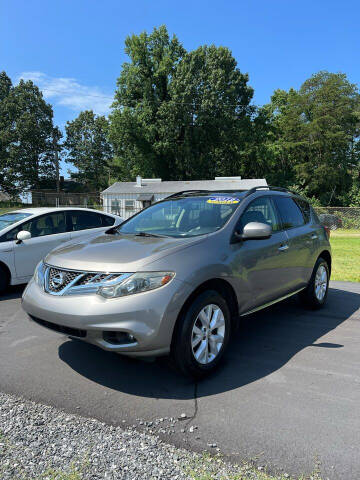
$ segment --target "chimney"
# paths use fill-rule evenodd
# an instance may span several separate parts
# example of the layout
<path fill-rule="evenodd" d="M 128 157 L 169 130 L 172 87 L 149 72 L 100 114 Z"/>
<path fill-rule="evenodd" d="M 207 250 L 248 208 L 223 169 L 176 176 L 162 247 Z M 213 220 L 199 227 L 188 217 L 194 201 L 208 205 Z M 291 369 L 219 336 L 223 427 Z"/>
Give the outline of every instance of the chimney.
<path fill-rule="evenodd" d="M 136 187 L 141 187 L 142 185 L 142 178 L 141 176 L 137 176 L 136 179 Z"/>

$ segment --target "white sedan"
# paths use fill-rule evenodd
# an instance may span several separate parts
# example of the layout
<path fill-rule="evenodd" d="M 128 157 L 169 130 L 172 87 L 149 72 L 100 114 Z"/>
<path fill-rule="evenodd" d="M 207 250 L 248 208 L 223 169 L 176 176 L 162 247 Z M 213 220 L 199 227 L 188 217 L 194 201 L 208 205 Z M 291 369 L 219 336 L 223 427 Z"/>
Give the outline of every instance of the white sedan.
<path fill-rule="evenodd" d="M 60 244 L 76 238 L 81 235 L 104 231 L 110 227 L 119 225 L 124 220 L 118 216 L 90 209 L 66 207 L 68 208 L 32 208 L 17 210 L 0 215 L 0 291 L 4 290 L 9 284 L 13 285 L 27 283 L 30 279 L 38 262 L 50 251 Z"/>

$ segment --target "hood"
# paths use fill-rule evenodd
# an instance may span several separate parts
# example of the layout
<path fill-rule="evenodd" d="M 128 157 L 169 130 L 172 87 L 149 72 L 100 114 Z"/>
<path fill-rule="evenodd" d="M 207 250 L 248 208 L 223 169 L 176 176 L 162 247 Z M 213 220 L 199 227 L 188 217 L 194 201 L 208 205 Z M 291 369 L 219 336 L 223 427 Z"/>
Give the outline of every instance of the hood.
<path fill-rule="evenodd" d="M 75 240 L 59 247 L 49 253 L 45 260 L 49 264 L 61 268 L 67 268 L 75 270 L 109 272 L 135 272 L 155 261 L 195 244 L 202 242 L 206 236 L 186 238 L 154 237 L 143 237 L 132 235 L 119 235 L 102 234 Z M 166 270 L 166 263 L 164 267 Z"/>

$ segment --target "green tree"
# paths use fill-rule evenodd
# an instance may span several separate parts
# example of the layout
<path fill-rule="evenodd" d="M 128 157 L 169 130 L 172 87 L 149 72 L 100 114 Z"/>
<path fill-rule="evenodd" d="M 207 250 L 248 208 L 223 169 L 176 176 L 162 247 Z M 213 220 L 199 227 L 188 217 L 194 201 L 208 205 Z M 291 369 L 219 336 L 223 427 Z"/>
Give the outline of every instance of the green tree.
<path fill-rule="evenodd" d="M 159 111 L 163 104 L 170 100 L 169 89 L 176 67 L 185 52 L 183 47 L 174 35 L 171 39 L 164 25 L 149 34 L 145 32 L 127 37 L 125 43 L 125 51 L 130 58 L 130 62 L 123 63 L 121 74 L 117 82 L 117 88 L 110 118 L 110 138 L 115 150 L 115 166 L 122 179 L 130 179 L 139 174 L 150 177 L 155 175 L 167 178 L 167 173 L 171 167 L 171 158 L 167 158 L 158 146 L 161 141 L 160 124 L 163 120 Z"/>
<path fill-rule="evenodd" d="M 168 173 L 169 177 L 174 179 L 211 178 L 215 176 L 240 175 L 244 173 L 244 159 L 246 146 L 251 138 L 251 116 L 255 108 L 249 105 L 254 91 L 248 85 L 248 76 L 240 72 L 228 48 L 211 46 L 200 47 L 184 56 L 177 66 L 169 91 L 171 99 L 160 110 L 161 126 L 160 145 L 166 157 L 174 158 L 172 169 Z"/>
<path fill-rule="evenodd" d="M 10 138 L 9 134 L 10 120 L 5 104 L 8 96 L 12 87 L 12 82 L 4 71 L 0 73 L 0 189 L 10 194 L 16 193 L 14 190 L 14 183 L 16 179 L 16 169 L 14 169 L 9 160 L 8 152 L 10 144 Z"/>
<path fill-rule="evenodd" d="M 230 51 L 224 47 L 204 46 L 187 54 L 175 35 L 170 39 L 167 28 L 163 26 L 149 34 L 134 35 L 126 39 L 126 51 L 132 61 L 124 64 L 117 86 L 110 122 L 110 138 L 114 146 L 116 157 L 114 163 L 121 179 L 132 178 L 137 174 L 168 179 L 212 178 L 216 175 L 238 175 L 242 173 L 246 146 L 251 138 L 251 118 L 254 108 L 249 105 L 254 91 L 247 85 L 248 76 L 240 72 Z"/>
<path fill-rule="evenodd" d="M 280 90 L 275 91 L 270 107 L 273 113 L 272 125 L 273 141 L 268 143 L 268 150 L 272 152 L 275 160 L 273 176 L 288 185 L 293 184 L 308 197 L 316 197 L 325 205 L 343 203 L 347 192 L 351 187 L 353 170 L 357 168 L 360 159 L 358 146 L 359 132 L 359 118 L 358 113 L 360 98 L 357 86 L 349 82 L 345 74 L 337 74 L 326 72 L 319 72 L 304 82 L 299 91 L 292 89 L 287 92 Z"/>
<path fill-rule="evenodd" d="M 36 85 L 31 81 L 26 81 L 21 80 L 17 86 L 12 86 L 4 71 L 0 78 L 0 112 L 0 135 L 1 185 L 4 190 L 14 194 L 29 188 L 37 188 L 43 178 L 54 178 L 53 117 L 52 106 L 45 102 L 41 93 Z"/>
<path fill-rule="evenodd" d="M 82 111 L 75 120 L 66 123 L 66 139 L 64 146 L 67 151 L 67 157 L 66 161 L 73 164 L 78 171 L 72 175 L 85 185 L 87 189 L 100 190 L 108 185 L 109 167 L 110 161 L 113 156 L 112 148 L 108 140 L 108 130 L 109 126 L 108 121 L 104 116 L 96 116 L 93 111 Z"/>

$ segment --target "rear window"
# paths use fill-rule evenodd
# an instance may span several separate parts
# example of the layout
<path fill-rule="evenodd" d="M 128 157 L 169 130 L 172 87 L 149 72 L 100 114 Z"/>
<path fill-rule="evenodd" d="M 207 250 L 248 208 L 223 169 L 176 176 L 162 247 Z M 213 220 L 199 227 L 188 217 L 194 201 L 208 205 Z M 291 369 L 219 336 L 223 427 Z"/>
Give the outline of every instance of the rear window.
<path fill-rule="evenodd" d="M 305 223 L 309 223 L 311 216 L 311 212 L 309 203 L 307 201 L 300 199 L 295 199 L 297 205 L 298 205 L 302 212 L 305 222 Z"/>
<path fill-rule="evenodd" d="M 77 231 L 89 229 L 102 227 L 103 226 L 102 222 L 101 215 L 94 212 L 80 211 L 75 211 L 67 214 L 70 216 L 70 229 L 73 231 Z"/>
<path fill-rule="evenodd" d="M 103 226 L 110 226 L 114 225 L 115 221 L 116 220 L 112 217 L 104 215 L 101 216 L 102 220 Z"/>
<path fill-rule="evenodd" d="M 281 216 L 283 227 L 285 229 L 289 229 L 297 227 L 304 225 L 304 218 L 302 213 L 299 207 L 292 198 L 288 197 L 284 197 L 276 196 L 274 199 Z"/>

